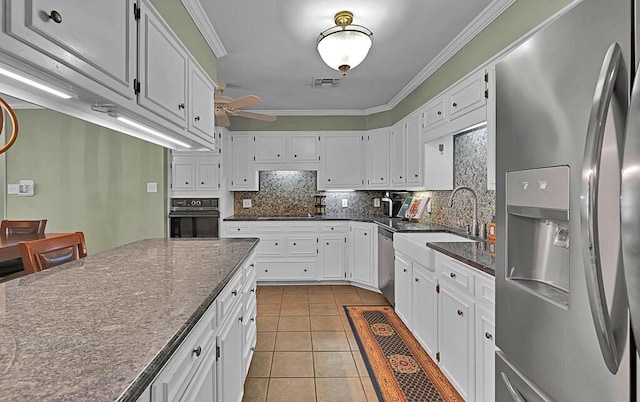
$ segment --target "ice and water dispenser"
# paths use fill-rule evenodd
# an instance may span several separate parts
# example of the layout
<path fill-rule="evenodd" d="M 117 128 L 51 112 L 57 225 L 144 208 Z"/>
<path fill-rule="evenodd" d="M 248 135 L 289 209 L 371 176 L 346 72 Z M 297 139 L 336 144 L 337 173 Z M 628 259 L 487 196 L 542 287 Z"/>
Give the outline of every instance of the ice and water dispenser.
<path fill-rule="evenodd" d="M 507 264 L 506 279 L 513 284 L 564 308 L 569 308 L 570 251 L 570 233 L 569 213 L 570 169 L 567 165 L 508 172 L 506 181 L 507 225 Z"/>

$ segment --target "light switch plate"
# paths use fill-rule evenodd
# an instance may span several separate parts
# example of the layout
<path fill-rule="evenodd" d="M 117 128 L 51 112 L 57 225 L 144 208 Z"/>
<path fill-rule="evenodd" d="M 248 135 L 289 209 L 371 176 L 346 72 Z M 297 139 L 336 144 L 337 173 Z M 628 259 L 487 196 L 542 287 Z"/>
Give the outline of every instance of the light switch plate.
<path fill-rule="evenodd" d="M 379 198 L 374 198 L 373 202 L 373 206 L 377 208 L 378 207 L 380 207 L 380 202 L 381 202 Z"/>
<path fill-rule="evenodd" d="M 343 208 L 349 207 L 348 206 L 348 199 L 342 199 L 342 203 L 341 204 Z"/>
<path fill-rule="evenodd" d="M 148 182 L 147 185 L 147 192 L 150 193 L 155 193 L 158 191 L 157 187 L 157 183 L 153 182 Z"/>
<path fill-rule="evenodd" d="M 243 208 L 251 208 L 252 204 L 252 200 L 250 199 L 243 199 Z"/>

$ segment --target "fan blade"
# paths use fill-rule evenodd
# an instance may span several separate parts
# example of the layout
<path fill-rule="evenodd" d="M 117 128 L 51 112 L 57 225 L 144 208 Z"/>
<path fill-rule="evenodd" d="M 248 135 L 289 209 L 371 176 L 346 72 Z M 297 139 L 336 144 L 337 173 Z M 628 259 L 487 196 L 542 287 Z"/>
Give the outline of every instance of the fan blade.
<path fill-rule="evenodd" d="M 260 98 L 254 95 L 248 95 L 228 103 L 227 107 L 232 109 L 236 109 L 252 105 L 257 104 L 261 102 Z"/>
<path fill-rule="evenodd" d="M 226 127 L 230 126 L 230 121 L 226 113 L 222 112 L 223 113 L 216 113 L 216 125 L 220 127 Z"/>
<path fill-rule="evenodd" d="M 214 103 L 217 104 L 225 105 L 228 104 L 233 101 L 233 98 L 231 98 L 227 96 L 220 95 L 216 95 L 215 97 L 214 95 Z"/>
<path fill-rule="evenodd" d="M 258 113 L 244 111 L 238 110 L 239 111 L 235 111 L 234 115 L 237 116 L 249 118 L 268 122 L 272 122 L 276 120 L 277 118 L 276 116 Z"/>

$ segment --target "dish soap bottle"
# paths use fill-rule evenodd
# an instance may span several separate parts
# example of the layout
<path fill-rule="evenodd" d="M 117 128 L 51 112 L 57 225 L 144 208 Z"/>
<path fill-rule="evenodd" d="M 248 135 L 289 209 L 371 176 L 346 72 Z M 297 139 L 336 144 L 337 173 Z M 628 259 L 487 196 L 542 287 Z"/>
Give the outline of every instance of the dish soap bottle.
<path fill-rule="evenodd" d="M 493 215 L 491 221 L 488 226 L 488 237 L 491 242 L 495 242 L 496 236 L 496 230 L 495 215 Z"/>

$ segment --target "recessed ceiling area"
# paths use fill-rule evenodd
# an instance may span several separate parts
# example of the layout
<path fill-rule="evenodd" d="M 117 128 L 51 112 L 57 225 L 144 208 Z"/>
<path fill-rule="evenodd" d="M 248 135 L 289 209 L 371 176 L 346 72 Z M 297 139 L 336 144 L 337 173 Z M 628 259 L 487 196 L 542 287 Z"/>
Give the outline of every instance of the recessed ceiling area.
<path fill-rule="evenodd" d="M 429 0 L 421 1 L 399 0 L 394 1 L 382 0 L 273 0 L 247 1 L 197 0 L 225 50 L 227 55 L 218 58 L 218 80 L 229 84 L 224 95 L 235 98 L 250 94 L 258 95 L 264 101 L 251 109 L 286 114 L 365 114 L 375 111 L 388 110 L 393 101 L 416 85 L 415 80 L 452 42 L 459 41 L 462 33 L 470 31 L 469 27 L 483 27 L 489 22 L 480 20 L 497 17 L 489 14 L 501 8 L 495 4 L 511 4 L 514 0 Z M 335 25 L 333 19 L 335 13 L 344 10 L 353 12 L 355 24 L 365 26 L 373 32 L 373 45 L 365 60 L 345 76 L 327 66 L 316 51 L 316 40 L 321 32 Z M 338 87 L 313 88 L 313 79 L 341 78 Z"/>

